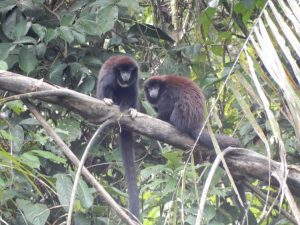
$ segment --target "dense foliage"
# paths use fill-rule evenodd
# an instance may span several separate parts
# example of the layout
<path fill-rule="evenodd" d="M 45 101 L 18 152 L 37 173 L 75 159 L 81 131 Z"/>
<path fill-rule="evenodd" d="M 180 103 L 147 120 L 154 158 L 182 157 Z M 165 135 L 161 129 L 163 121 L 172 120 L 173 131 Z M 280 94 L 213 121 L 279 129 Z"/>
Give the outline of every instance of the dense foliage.
<path fill-rule="evenodd" d="M 140 66 L 140 88 L 143 80 L 152 74 L 176 74 L 190 77 L 203 88 L 209 105 L 216 104 L 212 112 L 211 121 L 214 131 L 238 136 L 246 147 L 264 152 L 262 143 L 253 128 L 253 124 L 243 117 L 242 110 L 230 88 L 223 88 L 223 83 L 264 4 L 265 0 L 217 1 L 202 1 L 186 0 L 182 1 L 94 0 L 90 1 L 24 0 L 20 1 L 4 0 L 0 2 L 0 69 L 12 71 L 75 90 L 93 97 L 99 69 L 104 61 L 113 53 L 127 53 L 136 58 Z M 13 224 L 61 224 L 65 219 L 74 177 L 74 169 L 68 162 L 58 147 L 31 115 L 21 101 L 13 101 L 1 106 L 0 123 L 0 216 L 2 223 Z M 188 155 L 180 150 L 144 137 L 136 136 L 136 150 L 143 222 L 147 225 L 154 224 L 194 224 L 203 183 L 205 182 L 210 165 L 205 159 L 202 164 L 196 165 L 186 160 Z M 95 146 L 89 156 L 86 165 L 116 200 L 123 206 L 127 205 L 125 185 L 116 132 L 108 131 L 101 141 L 101 146 Z M 65 108 L 34 100 L 35 105 L 66 143 L 79 158 L 95 130 L 95 125 L 89 124 L 79 116 Z M 220 168 L 214 176 L 205 208 L 203 224 L 233 224 L 244 220 L 244 213 L 233 201 L 231 187 L 225 172 Z M 74 224 L 117 224 L 120 220 L 117 216 L 85 181 L 81 180 L 78 189 L 73 218 Z M 247 193 L 247 197 L 251 205 L 248 215 L 248 224 L 290 224 L 274 209 L 265 218 L 262 214 L 264 203 L 254 195 Z M 290 123 L 279 112 L 275 115 L 283 130 L 289 157 L 299 161 L 299 155 L 296 150 L 295 135 Z M 264 133 L 268 136 L 270 129 L 260 104 L 252 104 L 249 96 L 243 91 L 244 101 L 250 105 L 254 117 Z M 275 101 L 272 109 L 277 112 L 281 103 L 275 88 L 269 88 L 269 97 Z M 142 110 L 154 116 L 153 111 L 144 99 L 140 92 Z M 244 74 L 246 59 L 244 55 L 235 74 Z M 247 86 L 250 78 L 234 77 L 232 85 L 237 81 Z M 279 159 L 277 145 L 271 145 L 271 156 Z M 265 191 L 269 188 L 254 180 L 255 186 Z M 12 94 L 1 92 L 2 97 Z M 236 89 L 242 89 L 243 85 L 236 85 Z"/>

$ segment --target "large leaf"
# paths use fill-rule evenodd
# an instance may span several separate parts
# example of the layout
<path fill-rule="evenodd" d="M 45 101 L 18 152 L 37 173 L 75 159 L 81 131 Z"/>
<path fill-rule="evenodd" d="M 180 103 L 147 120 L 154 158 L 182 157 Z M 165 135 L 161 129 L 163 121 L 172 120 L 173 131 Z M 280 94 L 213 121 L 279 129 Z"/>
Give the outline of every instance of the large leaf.
<path fill-rule="evenodd" d="M 33 150 L 29 152 L 33 154 L 34 155 L 39 156 L 52 161 L 56 163 L 60 163 L 65 164 L 67 162 L 65 158 L 60 157 L 51 152 L 42 150 Z"/>
<path fill-rule="evenodd" d="M 33 154 L 29 152 L 26 152 L 20 155 L 20 157 L 21 162 L 22 162 L 28 166 L 28 167 L 33 168 L 39 169 L 41 164 L 41 163 L 38 157 L 33 155 Z"/>
<path fill-rule="evenodd" d="M 55 174 L 56 182 L 56 187 L 58 198 L 60 202 L 61 205 L 67 210 L 69 206 L 70 201 L 70 197 L 72 190 L 72 188 L 73 184 L 71 179 L 70 176 L 63 174 L 57 174 L 56 176 Z"/>
<path fill-rule="evenodd" d="M 1 60 L 0 61 L 0 70 L 7 70 L 8 68 L 8 66 L 6 62 Z"/>
<path fill-rule="evenodd" d="M 17 202 L 17 206 L 21 209 L 25 216 L 28 222 L 30 222 L 30 224 L 37 225 L 45 225 L 48 217 L 49 217 L 50 213 L 50 211 L 47 207 L 47 206 L 43 204 L 35 203 L 34 204 L 29 201 L 21 199 L 17 199 L 16 204 Z"/>
<path fill-rule="evenodd" d="M 51 40 L 55 39 L 58 35 L 58 33 L 56 29 L 48 28 L 46 32 L 44 40 L 47 45 Z"/>
<path fill-rule="evenodd" d="M 14 49 L 16 45 L 11 43 L 0 43 L 0 52 L 1 52 L 0 56 L 0 60 L 5 60 L 8 56 L 10 52 Z"/>
<path fill-rule="evenodd" d="M 74 36 L 71 28 L 70 27 L 63 26 L 59 27 L 58 32 L 58 33 L 61 38 L 69 43 L 70 43 L 74 40 Z"/>
<path fill-rule="evenodd" d="M 69 143 L 79 138 L 81 135 L 80 121 L 73 119 L 69 118 L 67 119 L 63 119 L 58 121 L 58 125 L 56 128 L 56 130 L 63 139 L 65 142 Z"/>
<path fill-rule="evenodd" d="M 28 74 L 34 70 L 38 64 L 38 62 L 36 58 L 36 54 L 35 49 L 33 46 L 23 46 L 20 51 L 19 56 L 19 64 L 21 69 Z"/>
<path fill-rule="evenodd" d="M 102 33 L 104 33 L 110 31 L 113 27 L 118 18 L 118 7 L 114 6 L 108 6 L 99 11 L 99 12 L 96 17 L 96 22 L 98 25 Z"/>
<path fill-rule="evenodd" d="M 50 81 L 56 84 L 61 84 L 63 80 L 63 72 L 64 70 L 67 66 L 67 64 L 63 63 L 56 63 L 58 64 L 54 64 L 51 69 L 49 76 Z"/>
<path fill-rule="evenodd" d="M 79 90 L 81 93 L 88 94 L 92 92 L 95 86 L 96 81 L 94 77 L 92 76 L 86 76 L 83 80 L 79 87 Z"/>
<path fill-rule="evenodd" d="M 100 29 L 99 25 L 94 19 L 92 16 L 84 16 L 86 17 L 82 17 L 77 20 L 74 26 L 74 28 L 80 32 L 84 32 L 91 35 L 101 35 L 102 33 L 101 29 Z"/>
<path fill-rule="evenodd" d="M 16 6 L 16 1 L 8 0 L 4 0 L 0 1 L 0 12 L 4 13 L 5 12 L 9 11 L 10 10 Z"/>
<path fill-rule="evenodd" d="M 39 24 L 32 24 L 32 28 L 35 33 L 42 39 L 45 37 L 47 30 L 47 28 Z"/>
<path fill-rule="evenodd" d="M 24 141 L 24 131 L 22 127 L 18 125 L 16 125 L 12 127 L 11 130 L 12 137 L 14 138 L 12 145 L 13 147 L 13 151 L 15 152 L 19 152 L 21 149 L 23 145 Z"/>
<path fill-rule="evenodd" d="M 79 199 L 82 206 L 87 209 L 91 207 L 93 204 L 93 197 L 91 189 L 88 186 L 85 182 L 86 181 L 80 180 L 78 184 L 77 193 L 76 193 Z"/>

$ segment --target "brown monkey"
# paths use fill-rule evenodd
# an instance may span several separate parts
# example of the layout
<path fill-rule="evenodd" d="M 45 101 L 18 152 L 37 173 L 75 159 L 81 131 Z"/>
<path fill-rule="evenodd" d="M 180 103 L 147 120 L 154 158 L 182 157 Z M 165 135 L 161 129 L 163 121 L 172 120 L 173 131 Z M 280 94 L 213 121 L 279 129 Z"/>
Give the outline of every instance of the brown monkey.
<path fill-rule="evenodd" d="M 204 116 L 205 98 L 201 89 L 192 81 L 184 77 L 167 75 L 161 76 L 153 76 L 147 79 L 144 84 L 144 89 L 146 98 L 151 104 L 157 113 L 159 119 L 163 120 L 170 123 L 182 132 L 189 135 L 196 140 L 204 124 Z M 228 147 L 240 147 L 242 146 L 239 140 L 222 134 L 217 134 L 216 137 L 218 143 L 221 149 L 225 149 Z M 213 148 L 213 144 L 210 136 L 207 131 L 203 130 L 199 140 L 200 143 L 209 148 Z M 236 185 L 244 205 L 246 205 L 246 198 L 243 185 L 236 177 L 237 180 Z M 242 205 L 237 201 L 238 205 Z"/>
<path fill-rule="evenodd" d="M 111 57 L 103 64 L 99 73 L 96 95 L 97 99 L 103 99 L 108 104 L 116 103 L 122 111 L 137 107 L 138 88 L 137 84 L 138 76 L 138 65 L 134 59 L 125 55 L 117 55 Z M 123 164 L 125 169 L 125 177 L 128 189 L 129 203 L 129 211 L 139 219 L 139 192 L 137 186 L 136 180 L 135 157 L 133 145 L 133 137 L 132 132 L 122 129 L 120 136 L 120 147 L 122 155 Z"/>
<path fill-rule="evenodd" d="M 144 84 L 144 88 L 146 97 L 158 114 L 158 118 L 172 124 L 179 130 L 195 139 L 197 138 L 204 122 L 204 116 L 205 98 L 201 89 L 192 81 L 184 77 L 176 76 L 164 75 L 162 76 L 153 76 L 147 79 Z M 216 138 L 221 149 L 224 149 L 230 146 L 233 147 L 241 147 L 241 143 L 238 139 L 229 137 L 225 135 L 217 134 Z M 213 148 L 213 144 L 209 134 L 204 129 L 199 139 L 200 143 L 209 148 Z"/>

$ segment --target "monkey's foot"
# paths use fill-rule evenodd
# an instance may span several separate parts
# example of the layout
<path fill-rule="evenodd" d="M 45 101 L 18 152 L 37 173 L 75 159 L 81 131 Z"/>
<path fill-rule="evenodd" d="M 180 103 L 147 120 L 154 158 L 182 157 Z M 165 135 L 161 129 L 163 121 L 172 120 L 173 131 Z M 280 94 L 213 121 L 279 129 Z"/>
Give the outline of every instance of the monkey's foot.
<path fill-rule="evenodd" d="M 128 111 L 129 116 L 130 114 L 131 119 L 133 119 L 137 117 L 138 113 L 138 111 L 136 109 L 132 108 L 131 107 Z"/>
<path fill-rule="evenodd" d="M 112 99 L 108 98 L 104 98 L 103 100 L 105 103 L 106 104 L 109 106 L 113 105 L 113 103 L 114 103 Z"/>

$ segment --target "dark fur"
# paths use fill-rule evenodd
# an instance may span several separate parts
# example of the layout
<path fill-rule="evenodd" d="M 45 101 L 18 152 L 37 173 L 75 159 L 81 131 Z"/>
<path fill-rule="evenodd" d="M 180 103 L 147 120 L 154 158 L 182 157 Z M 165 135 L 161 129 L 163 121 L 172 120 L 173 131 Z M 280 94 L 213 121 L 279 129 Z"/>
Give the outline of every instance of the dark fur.
<path fill-rule="evenodd" d="M 131 108 L 136 108 L 137 106 L 138 89 L 137 85 L 138 73 L 138 66 L 135 60 L 127 56 L 118 55 L 111 57 L 103 64 L 99 73 L 96 97 L 100 99 L 109 98 L 113 100 L 115 104 L 119 105 L 121 111 L 127 110 Z M 133 136 L 131 132 L 126 130 L 122 129 L 120 136 L 120 147 L 122 155 L 123 164 L 125 169 L 125 176 L 128 189 L 129 203 L 129 211 L 139 219 L 139 201 L 138 197 L 139 193 L 137 186 L 136 180 L 135 157 L 133 145 Z M 120 78 L 120 71 L 125 71 L 130 71 L 133 79 L 129 81 L 130 85 L 127 87 L 121 87 L 117 80 Z"/>
<path fill-rule="evenodd" d="M 197 139 L 198 135 L 204 124 L 204 117 L 205 97 L 202 91 L 195 83 L 188 79 L 183 77 L 177 76 L 164 75 L 162 76 L 153 76 L 147 79 L 144 84 L 144 88 L 146 97 L 158 114 L 158 118 L 170 123 L 183 133 L 190 135 L 193 139 Z M 227 135 L 217 134 L 216 137 L 218 143 L 221 149 L 225 149 L 228 147 L 241 147 L 241 143 L 238 139 L 226 136 Z M 200 143 L 209 148 L 213 148 L 213 144 L 210 136 L 207 131 L 203 130 L 199 140 Z M 246 205 L 246 198 L 243 185 L 237 181 L 236 185 L 244 205 Z M 156 86 L 159 87 L 158 97 L 154 98 L 150 96 L 150 89 Z"/>
<path fill-rule="evenodd" d="M 170 123 L 176 127 L 179 130 L 195 139 L 197 138 L 204 122 L 204 116 L 205 98 L 201 89 L 194 83 L 190 80 L 186 78 L 178 76 L 171 76 L 165 75 L 163 76 L 153 76 L 146 80 L 144 84 L 144 87 L 147 100 L 151 103 L 158 114 L 158 118 Z M 233 147 L 241 147 L 241 143 L 238 139 L 219 134 L 217 134 L 216 137 L 219 145 L 222 150 L 230 146 Z M 199 140 L 200 143 L 209 148 L 213 148 L 213 144 L 209 134 L 204 130 Z M 154 99 L 149 96 L 149 88 L 154 86 L 159 86 L 159 91 L 158 98 Z"/>

